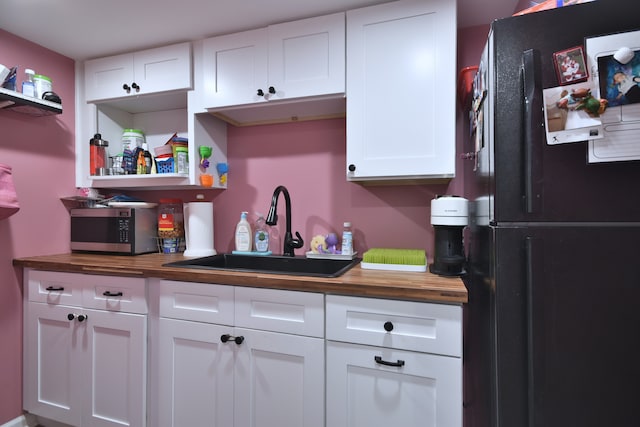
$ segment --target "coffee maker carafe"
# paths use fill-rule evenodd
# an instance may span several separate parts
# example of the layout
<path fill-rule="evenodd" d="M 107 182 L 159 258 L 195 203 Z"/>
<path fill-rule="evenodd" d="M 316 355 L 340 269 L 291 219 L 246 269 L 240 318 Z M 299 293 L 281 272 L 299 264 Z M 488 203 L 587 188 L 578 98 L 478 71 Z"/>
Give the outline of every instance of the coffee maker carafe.
<path fill-rule="evenodd" d="M 429 269 L 432 273 L 444 276 L 460 276 L 465 274 L 465 269 L 466 259 L 463 242 L 463 229 L 468 225 L 468 200 L 464 198 L 455 196 L 437 196 L 431 203 L 431 223 L 434 228 L 435 234 L 434 239 L 435 243 L 434 258 L 434 262 L 430 265 Z"/>

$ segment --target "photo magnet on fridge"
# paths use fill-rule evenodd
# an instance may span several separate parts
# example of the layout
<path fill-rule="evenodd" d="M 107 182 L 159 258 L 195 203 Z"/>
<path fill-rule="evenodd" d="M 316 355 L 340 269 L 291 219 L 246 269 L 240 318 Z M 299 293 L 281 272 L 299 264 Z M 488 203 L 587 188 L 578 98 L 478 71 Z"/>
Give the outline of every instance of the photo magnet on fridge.
<path fill-rule="evenodd" d="M 554 62 L 558 78 L 559 85 L 574 84 L 588 79 L 588 72 L 584 56 L 583 50 L 581 46 L 577 46 L 566 50 L 554 53 Z"/>
<path fill-rule="evenodd" d="M 592 96 L 592 86 L 589 82 L 543 89 L 545 125 L 548 145 L 552 145 L 586 141 L 603 137 L 602 121 L 599 116 L 600 102 Z"/>
<path fill-rule="evenodd" d="M 588 68 L 594 83 L 593 94 L 598 98 L 606 99 L 608 106 L 602 117 L 604 138 L 589 141 L 588 159 L 589 163 L 640 160 L 640 31 L 624 32 L 585 38 L 585 50 Z"/>

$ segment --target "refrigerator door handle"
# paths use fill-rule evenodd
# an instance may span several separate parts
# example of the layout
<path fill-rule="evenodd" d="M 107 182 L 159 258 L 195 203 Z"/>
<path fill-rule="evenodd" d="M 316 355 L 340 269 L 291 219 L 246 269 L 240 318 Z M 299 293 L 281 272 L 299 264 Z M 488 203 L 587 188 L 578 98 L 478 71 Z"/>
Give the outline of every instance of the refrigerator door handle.
<path fill-rule="evenodd" d="M 541 150 L 544 143 L 543 137 L 544 133 L 542 128 L 544 120 L 539 52 L 532 48 L 523 52 L 522 58 L 521 75 L 523 86 L 524 115 L 523 120 L 524 125 L 525 207 L 527 213 L 532 214 L 540 212 L 542 202 L 541 198 L 542 180 L 542 154 Z"/>
<path fill-rule="evenodd" d="M 527 368 L 527 393 L 528 415 L 528 426 L 533 427 L 539 425 L 545 425 L 536 419 L 536 411 L 533 409 L 539 406 L 536 402 L 536 387 L 541 385 L 536 383 L 536 378 L 541 378 L 534 373 L 541 367 L 536 366 L 539 362 L 539 358 L 544 356 L 544 349 L 540 348 L 540 342 L 536 342 L 536 326 L 541 324 L 543 313 L 543 309 L 537 308 L 542 303 L 536 300 L 536 295 L 535 291 L 536 285 L 535 275 L 537 270 L 535 266 L 543 265 L 542 260 L 543 255 L 541 242 L 537 238 L 529 237 L 525 237 L 525 275 L 526 308 Z"/>

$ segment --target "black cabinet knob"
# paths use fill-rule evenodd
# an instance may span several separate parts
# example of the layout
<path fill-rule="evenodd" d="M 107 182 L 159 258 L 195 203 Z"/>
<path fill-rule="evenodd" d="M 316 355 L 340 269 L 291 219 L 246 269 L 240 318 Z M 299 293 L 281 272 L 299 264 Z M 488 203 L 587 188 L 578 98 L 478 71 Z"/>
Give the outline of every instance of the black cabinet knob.
<path fill-rule="evenodd" d="M 69 313 L 66 318 L 70 321 L 72 321 L 77 318 L 78 322 L 82 322 L 88 319 L 88 315 L 82 314 L 77 315 L 73 313 Z"/>
<path fill-rule="evenodd" d="M 139 92 L 140 90 L 140 88 L 134 81 L 131 86 L 132 88 L 136 90 L 136 92 Z"/>
<path fill-rule="evenodd" d="M 264 93 L 262 89 L 258 89 L 257 91 L 257 95 L 260 96 L 262 96 L 263 98 L 264 94 Z"/>
<path fill-rule="evenodd" d="M 275 88 L 272 86 L 270 86 L 268 90 L 269 93 L 271 94 L 275 94 L 276 92 Z"/>
<path fill-rule="evenodd" d="M 130 93 L 131 87 L 125 83 L 126 84 L 123 84 L 122 88 L 128 93 Z"/>
<path fill-rule="evenodd" d="M 385 322 L 383 326 L 385 330 L 385 331 L 390 332 L 394 329 L 394 326 L 392 322 L 388 321 L 386 322 Z"/>
<path fill-rule="evenodd" d="M 350 172 L 354 172 L 356 170 L 356 166 L 354 164 L 350 164 L 349 166 L 348 164 L 348 169 Z"/>

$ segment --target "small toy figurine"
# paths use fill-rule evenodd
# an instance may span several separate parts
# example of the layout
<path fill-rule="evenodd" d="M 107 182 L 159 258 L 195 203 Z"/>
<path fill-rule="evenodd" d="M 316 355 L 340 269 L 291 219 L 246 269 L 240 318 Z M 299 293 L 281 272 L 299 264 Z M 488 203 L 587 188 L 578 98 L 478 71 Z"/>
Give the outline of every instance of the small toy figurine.
<path fill-rule="evenodd" d="M 597 117 L 604 112 L 608 104 L 607 99 L 597 99 L 593 97 L 590 90 L 585 88 L 575 89 L 570 93 L 563 91 L 560 99 L 557 103 L 557 107 L 572 110 L 585 110 L 590 116 Z"/>
<path fill-rule="evenodd" d="M 326 236 L 325 240 L 327 245 L 327 251 L 332 254 L 336 254 L 340 253 L 337 249 L 338 239 L 337 235 L 334 233 L 330 233 Z"/>
<path fill-rule="evenodd" d="M 312 238 L 310 245 L 311 252 L 315 253 L 319 253 L 322 254 L 327 253 L 327 245 L 325 239 L 325 237 L 321 235 L 317 235 Z"/>
<path fill-rule="evenodd" d="M 204 172 L 210 165 L 209 159 L 212 154 L 212 147 L 206 146 L 199 146 L 199 153 L 201 157 L 200 163 L 200 167 L 203 171 Z"/>
<path fill-rule="evenodd" d="M 217 171 L 219 176 L 219 181 L 221 185 L 225 185 L 227 181 L 228 166 L 227 163 L 218 163 L 216 166 Z"/>
<path fill-rule="evenodd" d="M 592 96 L 589 90 L 586 95 L 579 100 L 578 104 L 575 109 L 578 110 L 585 110 L 590 116 L 597 117 L 604 112 L 609 102 L 605 99 L 598 100 Z"/>

